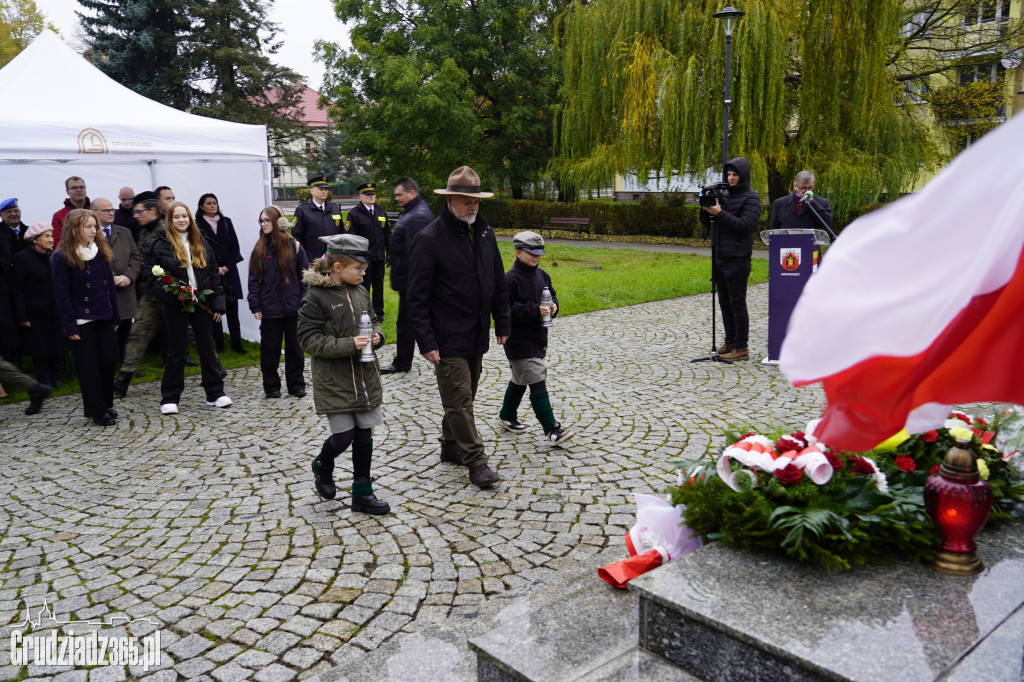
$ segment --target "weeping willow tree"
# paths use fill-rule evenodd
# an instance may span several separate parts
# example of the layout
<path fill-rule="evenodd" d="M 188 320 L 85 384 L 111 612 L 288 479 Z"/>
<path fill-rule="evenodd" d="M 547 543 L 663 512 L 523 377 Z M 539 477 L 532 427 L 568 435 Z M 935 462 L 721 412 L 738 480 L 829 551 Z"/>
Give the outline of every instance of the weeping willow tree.
<path fill-rule="evenodd" d="M 730 138 L 730 156 L 745 156 L 751 161 L 754 187 L 777 198 L 789 190 L 792 176 L 801 168 L 811 168 L 842 218 L 852 207 L 877 198 L 880 193 L 904 191 L 937 156 L 934 143 L 887 66 L 888 47 L 899 38 L 903 13 L 901 0 L 751 0 L 738 7 L 746 13 L 733 30 Z M 556 156 L 550 170 L 563 183 L 585 188 L 608 186 L 616 174 L 704 176 L 708 168 L 720 169 L 725 61 L 724 26 L 712 16 L 723 4 L 688 0 L 575 0 L 561 17 L 559 37 L 564 69 L 563 102 L 555 129 Z"/>

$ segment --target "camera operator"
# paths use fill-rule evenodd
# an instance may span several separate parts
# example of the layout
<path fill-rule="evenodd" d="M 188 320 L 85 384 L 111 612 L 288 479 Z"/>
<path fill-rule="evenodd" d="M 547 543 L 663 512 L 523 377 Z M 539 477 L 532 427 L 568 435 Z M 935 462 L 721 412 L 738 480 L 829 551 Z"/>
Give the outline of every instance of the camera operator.
<path fill-rule="evenodd" d="M 750 187 L 750 164 L 746 158 L 739 157 L 729 161 L 724 168 L 728 185 L 728 195 L 722 197 L 709 206 L 701 205 L 700 222 L 709 227 L 711 216 L 716 218 L 716 234 L 711 237 L 716 240 L 717 267 L 713 269 L 725 331 L 725 344 L 716 350 L 721 358 L 729 361 L 746 359 L 749 354 L 747 349 L 749 324 L 746 300 L 746 287 L 751 268 L 753 237 L 762 209 L 759 194 Z"/>
<path fill-rule="evenodd" d="M 794 178 L 794 192 L 774 201 L 771 214 L 770 229 L 790 228 L 823 229 L 822 224 L 814 214 L 815 210 L 827 227 L 832 223 L 832 212 L 828 200 L 813 193 L 815 182 L 815 174 L 809 170 L 801 170 Z"/>

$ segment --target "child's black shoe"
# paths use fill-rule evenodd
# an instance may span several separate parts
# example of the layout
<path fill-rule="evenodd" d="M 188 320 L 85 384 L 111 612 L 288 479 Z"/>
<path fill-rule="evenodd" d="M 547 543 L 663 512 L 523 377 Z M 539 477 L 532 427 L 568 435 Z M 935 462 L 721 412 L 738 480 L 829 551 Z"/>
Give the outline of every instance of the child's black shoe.
<path fill-rule="evenodd" d="M 559 423 L 556 422 L 555 424 L 546 436 L 548 443 L 553 446 L 558 445 L 568 440 L 574 436 L 575 432 L 568 430 L 564 430 Z"/>
<path fill-rule="evenodd" d="M 511 432 L 516 433 L 521 433 L 527 430 L 527 426 L 517 420 L 506 420 L 499 417 L 498 420 L 499 425 Z"/>

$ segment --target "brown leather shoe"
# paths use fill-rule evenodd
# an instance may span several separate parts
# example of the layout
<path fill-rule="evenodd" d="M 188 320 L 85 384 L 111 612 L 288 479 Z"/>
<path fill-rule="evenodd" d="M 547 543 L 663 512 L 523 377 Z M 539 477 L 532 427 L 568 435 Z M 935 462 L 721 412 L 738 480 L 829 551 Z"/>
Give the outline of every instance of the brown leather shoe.
<path fill-rule="evenodd" d="M 749 355 L 748 349 L 745 346 L 741 348 L 737 348 L 727 353 L 719 355 L 724 360 L 732 361 L 748 359 Z"/>
<path fill-rule="evenodd" d="M 720 356 L 733 351 L 736 347 L 731 343 L 726 343 L 718 348 L 717 352 Z"/>
<path fill-rule="evenodd" d="M 472 483 L 480 488 L 488 487 L 501 481 L 500 476 L 494 472 L 485 464 L 470 469 L 469 474 L 469 478 Z"/>

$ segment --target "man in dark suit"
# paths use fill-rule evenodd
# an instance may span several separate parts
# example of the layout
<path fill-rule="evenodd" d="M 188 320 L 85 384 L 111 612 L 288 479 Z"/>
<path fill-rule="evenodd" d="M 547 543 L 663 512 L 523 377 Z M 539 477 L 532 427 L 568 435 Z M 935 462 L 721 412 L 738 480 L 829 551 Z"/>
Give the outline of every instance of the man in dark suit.
<path fill-rule="evenodd" d="M 346 230 L 350 233 L 366 238 L 369 242 L 367 271 L 362 285 L 370 292 L 372 304 L 378 320 L 384 321 L 384 278 L 391 230 L 385 211 L 375 206 L 376 184 L 371 182 L 358 187 L 360 203 L 349 211 L 346 223 Z"/>
<path fill-rule="evenodd" d="M 812 193 L 815 183 L 815 175 L 809 170 L 802 170 L 795 176 L 793 192 L 775 201 L 772 208 L 770 224 L 770 229 L 794 228 L 815 229 L 824 229 L 820 221 L 814 216 L 814 210 L 829 227 L 832 221 L 832 212 L 828 200 Z M 813 212 L 809 206 L 813 207 Z"/>
<path fill-rule="evenodd" d="M 115 210 L 110 199 L 98 198 L 92 202 L 91 206 L 98 218 L 100 228 L 110 245 L 113 255 L 110 265 L 114 276 L 114 282 L 117 288 L 118 305 L 121 319 L 117 332 L 119 358 L 123 363 L 126 345 L 132 326 L 132 321 L 137 311 L 136 284 L 142 264 L 142 254 L 131 231 L 127 228 L 114 223 Z"/>
<path fill-rule="evenodd" d="M 396 355 L 391 364 L 381 368 L 381 374 L 405 373 L 411 369 L 414 352 L 415 339 L 409 316 L 407 297 L 409 267 L 412 243 L 419 232 L 434 220 L 429 207 L 419 194 L 419 185 L 407 176 L 397 180 L 394 190 L 395 199 L 403 207 L 403 213 L 399 218 L 391 236 L 388 253 L 391 273 L 391 288 L 399 294 L 398 313 L 396 326 L 397 338 Z"/>
<path fill-rule="evenodd" d="M 326 253 L 326 245 L 319 237 L 327 237 L 342 233 L 341 210 L 336 204 L 327 200 L 329 193 L 327 175 L 309 176 L 310 200 L 296 208 L 294 213 L 295 221 L 292 228 L 292 235 L 303 247 L 311 263 L 320 258 Z"/>

